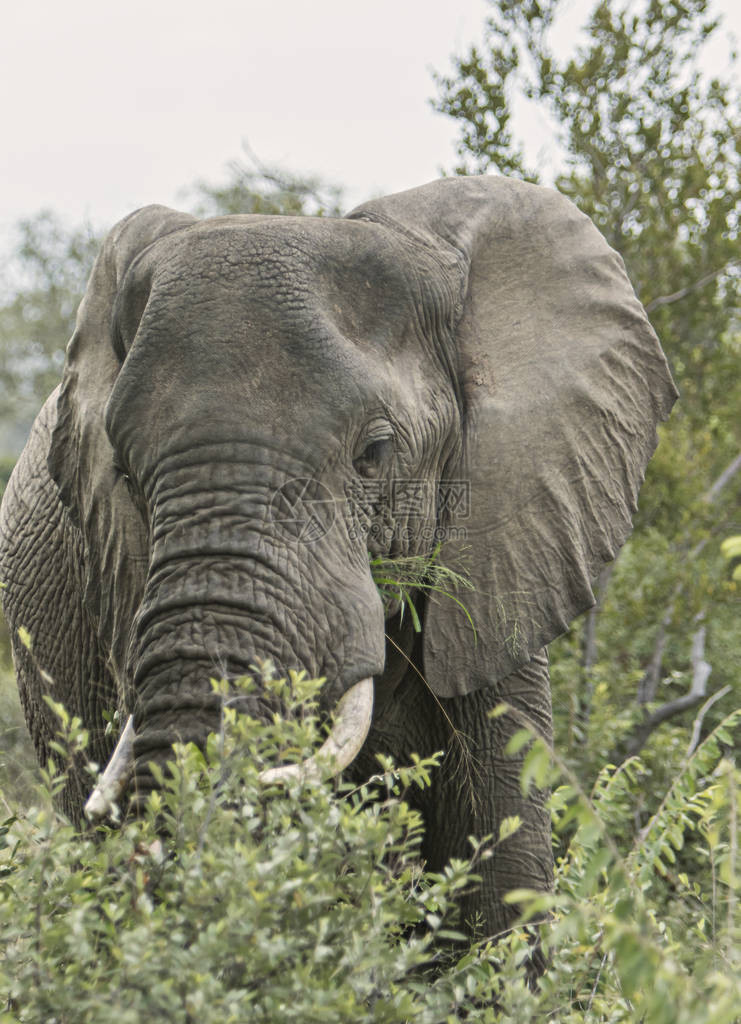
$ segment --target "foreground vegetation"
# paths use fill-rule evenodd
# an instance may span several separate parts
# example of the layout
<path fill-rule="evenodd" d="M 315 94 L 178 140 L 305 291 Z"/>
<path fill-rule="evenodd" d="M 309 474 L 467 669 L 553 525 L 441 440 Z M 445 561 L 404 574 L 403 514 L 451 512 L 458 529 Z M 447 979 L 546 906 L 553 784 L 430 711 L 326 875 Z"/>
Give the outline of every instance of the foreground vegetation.
<path fill-rule="evenodd" d="M 741 712 L 721 724 L 690 757 L 638 839 L 624 846 L 615 837 L 632 814 L 643 770 L 636 760 L 602 772 L 589 798 L 568 778 L 553 791 L 552 810 L 556 834 L 571 840 L 559 862 L 554 896 L 512 894 L 526 906 L 525 919 L 550 914 L 548 924 L 517 926 L 510 934 L 472 946 L 461 936 L 454 899 L 470 883 L 480 858 L 493 855 L 519 825 L 513 818 L 502 823 L 500 835 L 472 845 L 470 861 L 451 863 L 442 874 L 428 874 L 418 858 L 422 823 L 403 799 L 410 787 L 427 785 L 435 759 L 400 769 L 383 762 L 373 782 L 356 789 L 334 783 L 265 787 L 257 777 L 262 764 L 304 755 L 317 745 L 319 729 L 310 702 L 318 684 L 294 677 L 291 685 L 272 682 L 292 708 L 292 716 L 267 726 L 225 709 L 221 734 L 212 736 L 205 753 L 184 746 L 143 820 L 79 835 L 51 806 L 50 797 L 62 784 L 66 753 L 85 743 L 84 731 L 60 709 L 60 743 L 36 805 L 7 819 L 0 830 L 0 997 L 3 1021 L 108 1022 L 168 1021 L 435 1022 L 475 1021 L 650 1022 L 656 1024 L 729 1024 L 740 1019 L 741 989 L 737 773 L 722 751 Z M 523 786 L 559 776 L 548 751 L 524 731 L 511 744 L 532 743 L 523 772 Z M 537 932 L 550 965 L 537 990 L 528 985 L 526 968 Z M 677 867 L 679 855 L 706 865 L 704 886 Z"/>

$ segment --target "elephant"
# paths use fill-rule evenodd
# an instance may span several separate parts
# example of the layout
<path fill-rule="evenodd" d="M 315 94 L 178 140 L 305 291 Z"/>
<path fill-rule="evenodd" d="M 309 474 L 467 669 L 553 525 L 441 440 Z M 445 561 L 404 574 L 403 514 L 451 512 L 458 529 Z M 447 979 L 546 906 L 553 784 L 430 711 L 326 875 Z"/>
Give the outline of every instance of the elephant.
<path fill-rule="evenodd" d="M 319 702 L 324 715 L 345 705 L 343 720 L 362 723 L 340 768 L 359 780 L 376 771 L 379 751 L 401 762 L 443 751 L 429 788 L 409 795 L 425 822 L 422 856 L 433 871 L 469 853 L 468 836 L 497 835 L 500 822 L 516 814 L 522 823 L 480 866 L 480 883 L 464 897 L 463 917 L 483 935 L 500 934 L 518 913 L 503 897 L 517 887 L 548 891 L 554 873 L 546 792 L 519 789 L 523 752 L 509 757 L 504 748 L 525 720 L 549 743 L 553 742 L 547 645 L 594 602 L 592 582 L 626 540 L 645 468 L 677 395 L 663 352 L 619 258 L 587 216 L 558 191 L 498 175 L 443 179 L 365 203 L 339 218 L 246 215 L 201 219 L 157 205 L 138 210 L 112 228 L 95 263 L 67 350 L 61 383 L 44 404 L 6 490 L 0 518 L 0 573 L 22 703 L 39 759 L 45 762 L 58 724 L 43 695 L 64 703 L 90 731 L 89 757 L 105 765 L 114 745 L 105 728 L 104 711 L 133 716 L 133 766 L 127 792 L 134 813 L 157 783 L 151 765 L 166 762 L 175 741 L 203 743 L 220 721 L 222 699 L 208 682 L 216 674 L 234 680 L 263 660 L 324 679 Z M 470 584 L 459 602 L 431 589 L 416 595 L 417 620 L 382 602 L 369 560 L 434 557 Z M 72 770 L 61 798 L 65 811 L 79 823 L 91 783 L 82 764 Z M 258 690 L 247 709 L 259 718 L 272 712 L 272 698 Z M 474 771 L 461 772 L 461 736 Z"/>

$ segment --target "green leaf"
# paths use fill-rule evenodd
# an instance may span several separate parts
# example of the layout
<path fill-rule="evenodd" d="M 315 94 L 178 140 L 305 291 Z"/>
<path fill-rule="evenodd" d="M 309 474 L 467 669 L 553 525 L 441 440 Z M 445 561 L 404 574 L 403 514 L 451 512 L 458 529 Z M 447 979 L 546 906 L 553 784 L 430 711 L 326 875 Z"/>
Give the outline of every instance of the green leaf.
<path fill-rule="evenodd" d="M 539 738 L 534 741 L 532 746 L 525 756 L 520 775 L 520 784 L 523 795 L 527 796 L 533 783 L 539 789 L 544 789 L 547 785 L 551 774 L 552 760 L 551 750 L 543 740 Z"/>
<path fill-rule="evenodd" d="M 515 834 L 521 826 L 522 822 L 518 815 L 512 815 L 504 818 L 501 822 L 499 828 L 498 839 L 499 843 Z"/>
<path fill-rule="evenodd" d="M 31 635 L 25 627 L 21 626 L 17 628 L 17 634 L 22 644 L 31 652 L 32 647 L 32 640 Z"/>
<path fill-rule="evenodd" d="M 527 728 L 523 728 L 518 730 L 511 736 L 504 749 L 504 754 L 512 756 L 518 754 L 524 747 L 533 741 L 533 734 L 531 730 Z"/>

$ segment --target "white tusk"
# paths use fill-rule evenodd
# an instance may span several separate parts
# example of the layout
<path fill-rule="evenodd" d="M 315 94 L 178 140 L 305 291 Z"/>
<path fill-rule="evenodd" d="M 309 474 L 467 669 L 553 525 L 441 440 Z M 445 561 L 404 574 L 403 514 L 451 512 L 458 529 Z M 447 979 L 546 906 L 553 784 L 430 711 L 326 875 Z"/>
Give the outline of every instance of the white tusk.
<path fill-rule="evenodd" d="M 133 744 L 135 737 L 133 718 L 131 714 L 103 774 L 85 805 L 84 812 L 88 819 L 92 821 L 100 820 L 111 814 L 114 805 L 122 794 L 134 763 Z"/>
<path fill-rule="evenodd" d="M 263 783 L 270 784 L 292 780 L 315 781 L 338 774 L 354 760 L 363 745 L 370 728 L 373 705 L 373 680 L 369 677 L 355 684 L 338 702 L 335 720 L 329 735 L 317 753 L 301 763 L 273 768 L 261 772 L 259 778 Z M 135 737 L 133 716 L 129 716 L 126 725 L 104 772 L 85 805 L 84 811 L 89 820 L 96 821 L 109 816 L 122 793 L 133 766 L 133 744 Z"/>
<path fill-rule="evenodd" d="M 335 720 L 329 735 L 317 753 L 301 763 L 272 768 L 261 772 L 259 777 L 262 782 L 268 784 L 292 780 L 309 781 L 319 781 L 337 774 L 350 764 L 358 754 L 368 734 L 371 723 L 374 691 L 372 678 L 366 678 L 353 686 L 338 702 Z"/>

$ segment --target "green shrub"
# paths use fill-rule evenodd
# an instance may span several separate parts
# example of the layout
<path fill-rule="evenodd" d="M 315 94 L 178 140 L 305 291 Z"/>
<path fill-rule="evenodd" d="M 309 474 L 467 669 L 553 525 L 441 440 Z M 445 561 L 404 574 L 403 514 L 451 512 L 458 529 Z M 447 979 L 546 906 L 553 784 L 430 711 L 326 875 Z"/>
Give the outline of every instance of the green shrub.
<path fill-rule="evenodd" d="M 553 896 L 515 894 L 530 915 L 548 910 L 550 921 L 472 946 L 457 934 L 455 903 L 487 845 L 473 844 L 471 862 L 452 862 L 441 875 L 424 872 L 419 853 L 422 822 L 404 801 L 409 787 L 427 785 L 435 759 L 398 769 L 384 763 L 372 783 L 355 789 L 337 783 L 266 786 L 257 778 L 263 764 L 298 759 L 317 746 L 320 730 L 310 702 L 318 684 L 292 678 L 291 718 L 264 725 L 225 709 L 221 733 L 211 737 L 205 752 L 183 746 L 142 820 L 79 834 L 44 802 L 9 819 L 0 830 L 0 1007 L 0 1021 L 91 1022 L 187 1021 L 406 1022 L 638 1022 L 720 1024 L 740 1019 L 737 773 L 723 752 L 733 721 L 723 724 L 690 758 L 630 854 L 621 856 L 609 835 L 632 808 L 641 775 L 638 761 L 604 772 L 589 799 L 572 779 L 553 793 L 555 828 L 573 832 Z M 64 753 L 85 744 L 84 731 L 60 709 L 59 761 L 44 773 L 47 793 L 62 785 Z M 536 930 L 551 963 L 536 992 L 527 987 L 524 968 Z M 536 740 L 526 758 L 523 783 L 541 785 L 553 771 L 549 752 Z M 698 848 L 698 878 L 673 875 L 675 856 L 686 842 Z M 518 825 L 511 818 L 499 838 Z M 524 732 L 513 745 L 532 741 Z"/>
<path fill-rule="evenodd" d="M 526 904 L 525 916 L 549 910 L 553 918 L 542 930 L 543 945 L 553 964 L 541 982 L 541 1011 L 563 1024 L 590 1022 L 644 1022 L 652 1024 L 730 1024 L 741 1021 L 741 917 L 739 913 L 739 772 L 728 754 L 741 718 L 741 710 L 729 715 L 682 764 L 659 807 L 638 834 L 627 854 L 622 854 L 613 837 L 625 835 L 625 825 L 642 803 L 643 765 L 638 758 L 604 768 L 588 798 L 573 775 L 553 793 L 551 804 L 555 833 L 572 832 L 567 851 L 558 861 L 554 895 L 514 893 L 509 896 Z M 522 771 L 542 786 L 544 757 L 535 742 Z M 678 863 L 686 853 L 695 868 L 691 877 Z"/>
<path fill-rule="evenodd" d="M 27 806 L 34 796 L 34 786 L 38 784 L 37 762 L 20 705 L 17 686 L 11 662 L 10 651 L 4 621 L 0 617 L 0 795 L 0 818 L 19 805 Z"/>
<path fill-rule="evenodd" d="M 261 764 L 299 757 L 317 744 L 318 725 L 312 714 L 266 726 L 226 709 L 222 734 L 211 737 L 206 752 L 182 746 L 161 791 L 151 798 L 145 819 L 81 836 L 47 807 L 6 823 L 3 891 L 0 901 L 0 1000 L 13 1008 L 7 1020 L 40 1021 L 292 1021 L 442 1021 L 455 1018 L 462 1004 L 476 997 L 490 1001 L 498 981 L 485 956 L 452 956 L 454 897 L 469 882 L 470 864 L 451 864 L 442 875 L 424 874 L 419 864 L 420 819 L 401 798 L 404 787 L 426 784 L 433 762 L 379 775 L 372 799 L 368 788 L 335 790 L 333 783 L 266 787 L 257 779 Z M 85 742 L 78 723 L 64 717 L 59 753 Z M 51 791 L 62 785 L 62 770 L 50 767 L 46 782 Z M 297 681 L 304 699 L 308 684 Z"/>

